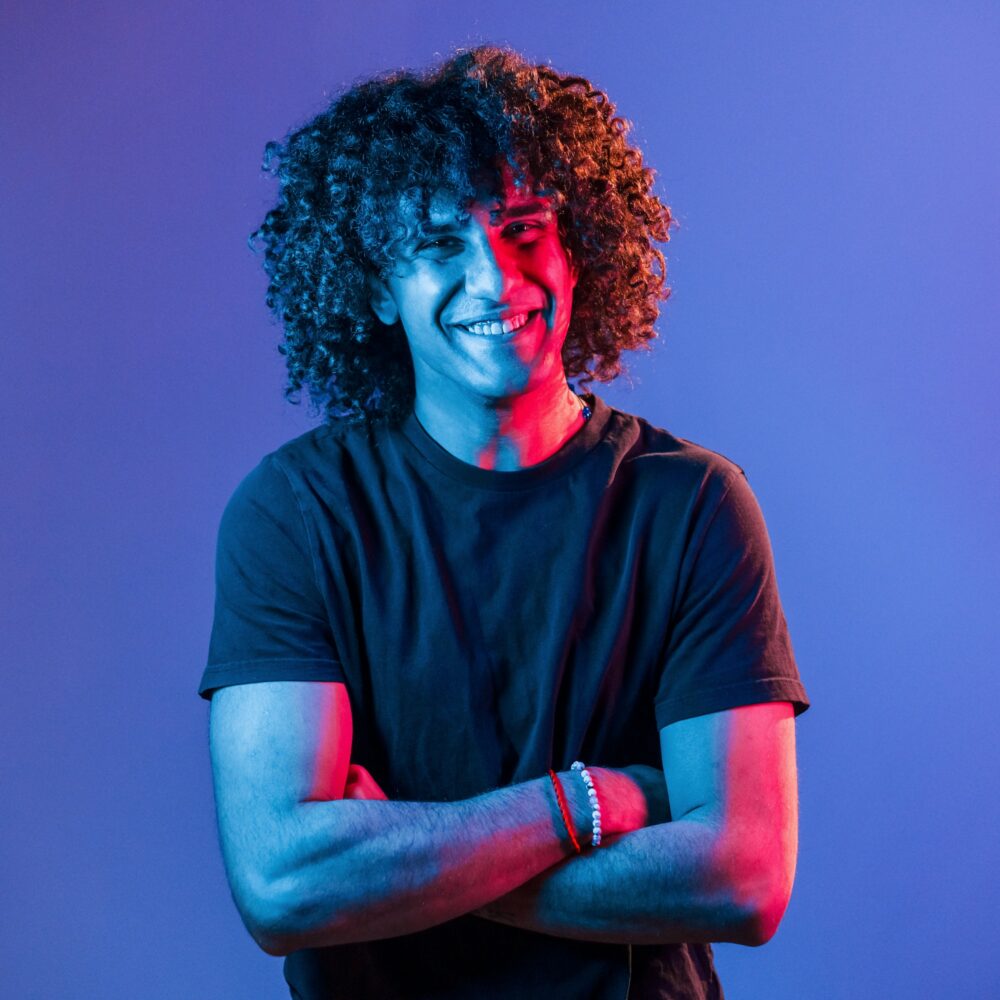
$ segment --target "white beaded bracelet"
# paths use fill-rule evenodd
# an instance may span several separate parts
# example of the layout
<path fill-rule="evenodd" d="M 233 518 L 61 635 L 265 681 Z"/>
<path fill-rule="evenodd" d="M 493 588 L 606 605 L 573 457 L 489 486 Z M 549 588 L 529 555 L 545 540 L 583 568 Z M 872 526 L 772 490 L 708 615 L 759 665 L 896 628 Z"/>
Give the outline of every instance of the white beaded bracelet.
<path fill-rule="evenodd" d="M 601 844 L 601 813 L 599 801 L 592 777 L 583 762 L 576 761 L 571 765 L 571 769 L 579 772 L 587 788 L 587 792 L 592 811 L 592 828 L 593 832 L 591 844 L 594 848 Z"/>

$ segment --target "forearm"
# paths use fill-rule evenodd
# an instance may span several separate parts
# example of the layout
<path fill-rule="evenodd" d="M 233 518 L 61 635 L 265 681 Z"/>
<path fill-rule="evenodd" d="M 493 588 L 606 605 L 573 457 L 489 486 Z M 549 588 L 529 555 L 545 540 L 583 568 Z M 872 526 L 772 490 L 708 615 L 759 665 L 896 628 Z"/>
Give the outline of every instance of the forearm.
<path fill-rule="evenodd" d="M 731 942 L 753 944 L 753 917 L 730 872 L 736 869 L 720 855 L 714 828 L 698 820 L 686 818 L 629 832 L 586 854 L 571 857 L 476 911 L 478 916 L 530 930 L 575 939 L 616 943 Z"/>
<path fill-rule="evenodd" d="M 546 777 L 454 802 L 436 803 L 346 800 L 300 803 L 281 833 L 285 844 L 280 877 L 272 878 L 255 934 L 264 949 L 276 955 L 299 949 L 411 934 L 464 914 L 504 895 L 566 857 L 571 849 Z M 586 815 L 585 801 L 575 807 Z"/>

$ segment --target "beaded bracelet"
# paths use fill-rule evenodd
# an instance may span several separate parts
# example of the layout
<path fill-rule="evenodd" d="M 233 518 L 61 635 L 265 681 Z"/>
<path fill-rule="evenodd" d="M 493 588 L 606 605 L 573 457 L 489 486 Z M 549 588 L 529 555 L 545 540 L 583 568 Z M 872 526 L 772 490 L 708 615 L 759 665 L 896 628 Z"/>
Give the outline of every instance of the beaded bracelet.
<path fill-rule="evenodd" d="M 601 844 L 601 814 L 600 805 L 593 779 L 583 762 L 575 761 L 571 766 L 573 770 L 578 771 L 587 787 L 587 792 L 592 811 L 592 824 L 593 834 L 591 844 L 594 848 Z"/>
<path fill-rule="evenodd" d="M 549 769 L 548 773 L 551 779 L 562 818 L 576 853 L 580 854 L 582 850 L 578 840 L 573 829 L 573 825 L 561 784 L 556 774 L 553 770 Z"/>

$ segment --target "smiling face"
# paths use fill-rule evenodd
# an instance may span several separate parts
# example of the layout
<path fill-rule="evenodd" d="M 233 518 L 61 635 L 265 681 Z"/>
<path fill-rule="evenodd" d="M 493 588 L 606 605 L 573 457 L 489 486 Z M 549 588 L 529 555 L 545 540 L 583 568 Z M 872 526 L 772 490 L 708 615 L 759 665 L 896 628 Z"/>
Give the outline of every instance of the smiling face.
<path fill-rule="evenodd" d="M 569 327 L 576 274 L 560 238 L 552 201 L 515 187 L 507 170 L 501 198 L 484 193 L 463 210 L 442 191 L 431 202 L 428 235 L 405 243 L 387 282 L 370 281 L 372 310 L 384 324 L 402 323 L 413 359 L 417 397 L 432 394 L 446 404 L 507 399 L 551 383 L 566 386 L 561 351 Z"/>

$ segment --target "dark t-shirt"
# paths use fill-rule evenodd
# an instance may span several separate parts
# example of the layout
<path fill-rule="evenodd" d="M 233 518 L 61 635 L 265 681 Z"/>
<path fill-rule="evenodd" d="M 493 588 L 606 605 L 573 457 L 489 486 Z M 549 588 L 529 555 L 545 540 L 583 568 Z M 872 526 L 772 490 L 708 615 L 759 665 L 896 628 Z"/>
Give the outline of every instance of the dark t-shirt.
<path fill-rule="evenodd" d="M 352 761 L 367 768 L 392 800 L 453 801 L 567 768 L 577 758 L 595 766 L 662 765 L 658 729 L 678 720 L 753 703 L 790 700 L 797 716 L 810 705 L 795 662 L 775 579 L 770 541 L 759 507 L 741 467 L 719 455 L 590 397 L 593 416 L 557 453 L 538 465 L 512 472 L 487 471 L 458 460 L 434 441 L 412 413 L 400 428 L 322 425 L 290 441 L 261 461 L 238 486 L 223 514 L 218 538 L 215 617 L 200 695 L 222 686 L 271 679 L 345 682 L 354 718 Z M 627 945 L 586 942 L 529 932 L 468 915 L 412 935 L 292 953 L 284 963 L 293 996 L 304 1000 L 365 997 L 589 998 L 660 997 L 681 1000 L 722 996 L 708 944 Z"/>

